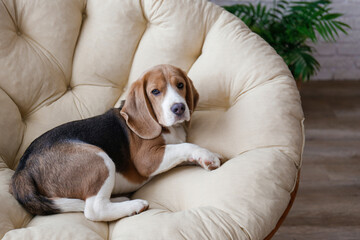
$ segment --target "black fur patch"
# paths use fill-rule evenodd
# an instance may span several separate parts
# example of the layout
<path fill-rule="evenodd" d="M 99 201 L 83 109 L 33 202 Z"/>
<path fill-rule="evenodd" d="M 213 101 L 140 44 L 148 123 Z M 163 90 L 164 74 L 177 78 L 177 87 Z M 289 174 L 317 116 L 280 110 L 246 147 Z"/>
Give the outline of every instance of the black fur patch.
<path fill-rule="evenodd" d="M 105 151 L 114 162 L 118 173 L 126 170 L 129 164 L 130 154 L 128 130 L 126 123 L 120 114 L 120 109 L 114 108 L 101 115 L 86 119 L 66 123 L 48 131 L 33 141 L 22 157 L 18 166 L 17 171 L 24 169 L 27 160 L 30 154 L 44 150 L 48 150 L 53 146 L 64 141 L 79 141 L 93 145 L 98 147 Z"/>

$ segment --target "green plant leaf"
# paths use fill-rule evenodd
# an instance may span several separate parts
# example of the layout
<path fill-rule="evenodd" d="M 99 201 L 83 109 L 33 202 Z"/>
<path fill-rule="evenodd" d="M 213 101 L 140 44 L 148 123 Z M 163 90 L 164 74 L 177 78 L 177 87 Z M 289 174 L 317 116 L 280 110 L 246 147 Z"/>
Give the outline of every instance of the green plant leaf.
<path fill-rule="evenodd" d="M 332 32 L 336 34 L 336 37 L 340 37 L 339 36 L 338 32 L 335 26 L 334 25 L 333 21 L 329 21 L 329 25 L 332 30 Z M 336 38 L 333 40 L 336 41 Z"/>
<path fill-rule="evenodd" d="M 326 29 L 328 32 L 331 38 L 330 41 L 331 39 L 334 43 L 336 41 L 336 37 L 335 37 L 333 32 L 333 28 L 331 28 L 329 21 L 325 21 L 324 24 L 326 28 Z"/>
<path fill-rule="evenodd" d="M 249 27 L 253 31 L 259 35 L 269 43 L 284 59 L 296 79 L 301 78 L 307 80 L 320 69 L 320 65 L 316 59 L 312 56 L 314 49 L 307 45 L 308 39 L 317 44 L 318 36 L 327 41 L 336 41 L 340 31 L 347 34 L 346 30 L 351 29 L 349 25 L 338 20 L 344 14 L 338 13 L 333 13 L 330 7 L 331 1 L 327 0 L 289 1 L 283 0 L 275 1 L 272 7 L 268 8 L 260 3 L 256 5 L 251 3 L 234 5 L 225 9 L 242 19 Z"/>
<path fill-rule="evenodd" d="M 345 34 L 348 35 L 348 33 L 344 29 L 343 27 L 350 29 L 352 28 L 347 24 L 339 21 L 333 21 L 334 25 L 341 31 Z"/>
<path fill-rule="evenodd" d="M 337 13 L 333 13 L 331 14 L 327 14 L 322 17 L 323 20 L 331 20 L 336 19 L 342 16 L 343 16 L 343 14 Z"/>
<path fill-rule="evenodd" d="M 318 31 L 318 32 L 325 41 L 329 41 L 330 39 L 329 33 L 328 30 L 327 30 L 325 25 L 321 22 L 320 21 L 317 25 L 316 23 L 316 28 Z"/>

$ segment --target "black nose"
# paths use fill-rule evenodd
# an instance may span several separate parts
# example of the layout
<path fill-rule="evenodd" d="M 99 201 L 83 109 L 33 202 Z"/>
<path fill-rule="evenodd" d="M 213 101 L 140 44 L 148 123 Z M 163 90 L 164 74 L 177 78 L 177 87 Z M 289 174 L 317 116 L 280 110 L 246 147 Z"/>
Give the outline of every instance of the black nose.
<path fill-rule="evenodd" d="M 175 103 L 173 106 L 172 104 L 171 111 L 178 116 L 180 116 L 184 113 L 185 109 L 185 105 L 182 103 Z"/>

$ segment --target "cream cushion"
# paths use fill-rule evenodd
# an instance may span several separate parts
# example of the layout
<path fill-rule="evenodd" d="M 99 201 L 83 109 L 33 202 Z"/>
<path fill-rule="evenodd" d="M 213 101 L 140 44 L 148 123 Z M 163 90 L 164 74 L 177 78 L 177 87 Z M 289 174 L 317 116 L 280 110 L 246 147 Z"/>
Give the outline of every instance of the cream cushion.
<path fill-rule="evenodd" d="M 269 45 L 245 26 L 241 21 L 217 6 L 205 0 L 87 0 L 37 0 L 1 0 L 0 7 L 0 236 L 9 239 L 263 239 L 275 228 L 288 205 L 297 182 L 303 148 L 303 114 L 298 92 L 290 72 L 284 62 Z M 221 154 L 228 160 L 217 170 L 210 172 L 194 166 L 179 167 L 156 177 L 132 196 L 150 201 L 150 209 L 142 214 L 109 223 L 87 221 L 82 213 L 72 213 L 34 217 L 27 213 L 8 192 L 8 185 L 14 170 L 27 146 L 42 133 L 62 123 L 97 115 L 118 104 L 124 97 L 129 86 L 148 68 L 163 63 L 175 65 L 187 71 L 199 92 L 200 100 L 189 134 L 189 141 Z"/>

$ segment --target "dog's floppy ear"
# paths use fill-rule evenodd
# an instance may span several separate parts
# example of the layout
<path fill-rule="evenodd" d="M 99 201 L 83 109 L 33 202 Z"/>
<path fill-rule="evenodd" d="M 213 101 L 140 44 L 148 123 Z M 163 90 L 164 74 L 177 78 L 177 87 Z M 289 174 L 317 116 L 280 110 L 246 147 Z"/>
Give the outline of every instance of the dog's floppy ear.
<path fill-rule="evenodd" d="M 185 81 L 186 79 L 186 102 L 189 108 L 190 113 L 191 115 L 194 111 L 197 105 L 199 99 L 199 95 L 197 91 L 194 86 L 192 81 L 188 76 L 182 69 L 181 71 L 184 76 Z"/>
<path fill-rule="evenodd" d="M 128 127 L 137 135 L 141 138 L 146 139 L 153 139 L 157 137 L 161 134 L 162 129 L 157 121 L 151 105 L 146 92 L 145 86 L 145 82 L 146 74 L 141 79 L 137 80 L 132 86 L 125 101 L 125 103 L 120 112 L 126 121 Z"/>

